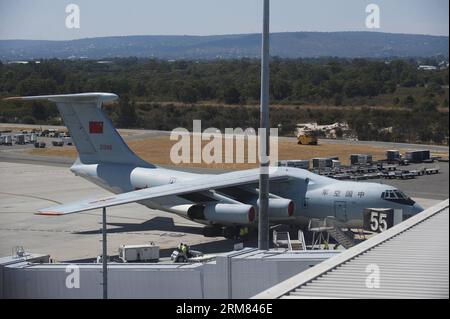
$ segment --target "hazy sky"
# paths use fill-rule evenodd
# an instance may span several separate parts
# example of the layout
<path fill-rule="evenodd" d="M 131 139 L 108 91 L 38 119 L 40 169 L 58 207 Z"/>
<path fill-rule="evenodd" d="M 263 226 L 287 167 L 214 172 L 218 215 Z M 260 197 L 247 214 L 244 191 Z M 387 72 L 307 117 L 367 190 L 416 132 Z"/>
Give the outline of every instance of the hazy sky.
<path fill-rule="evenodd" d="M 104 36 L 129 35 L 201 35 L 261 32 L 261 22 L 262 0 L 76 0 L 0 0 L 0 39 L 40 39 L 57 40 Z M 368 4 L 373 3 L 379 5 L 381 12 L 381 28 L 376 30 L 383 32 L 443 35 L 449 36 L 449 0 L 271 0 L 271 32 L 296 31 L 353 31 L 368 30 L 365 26 L 366 14 L 365 9 Z M 79 5 L 80 11 L 80 29 L 69 29 L 65 27 L 66 6 L 72 3 Z"/>

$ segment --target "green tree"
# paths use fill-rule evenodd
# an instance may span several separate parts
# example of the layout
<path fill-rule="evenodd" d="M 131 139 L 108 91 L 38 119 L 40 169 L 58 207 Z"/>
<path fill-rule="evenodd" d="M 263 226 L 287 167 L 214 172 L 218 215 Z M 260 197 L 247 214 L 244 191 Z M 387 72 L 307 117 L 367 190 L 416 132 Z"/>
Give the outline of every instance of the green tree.
<path fill-rule="evenodd" d="M 276 78 L 272 80 L 270 88 L 270 92 L 275 99 L 278 100 L 282 100 L 286 99 L 291 95 L 292 91 L 292 87 L 288 81 L 281 79 Z"/>
<path fill-rule="evenodd" d="M 178 100 L 184 103 L 194 103 L 198 101 L 198 91 L 192 85 L 188 84 L 183 84 L 180 88 L 176 95 Z"/>
<path fill-rule="evenodd" d="M 134 100 L 130 102 L 128 95 L 124 95 L 121 99 L 119 105 L 119 109 L 117 123 L 119 127 L 126 128 L 131 127 L 135 127 L 137 123 L 137 117 L 135 104 Z"/>
<path fill-rule="evenodd" d="M 236 87 L 232 86 L 225 88 L 225 89 L 223 93 L 223 98 L 226 104 L 236 104 L 240 102 L 240 100 L 241 96 L 239 91 Z"/>
<path fill-rule="evenodd" d="M 44 121 L 48 119 L 49 115 L 49 114 L 45 106 L 37 102 L 33 102 L 31 109 L 32 116 L 36 119 L 40 121 Z"/>

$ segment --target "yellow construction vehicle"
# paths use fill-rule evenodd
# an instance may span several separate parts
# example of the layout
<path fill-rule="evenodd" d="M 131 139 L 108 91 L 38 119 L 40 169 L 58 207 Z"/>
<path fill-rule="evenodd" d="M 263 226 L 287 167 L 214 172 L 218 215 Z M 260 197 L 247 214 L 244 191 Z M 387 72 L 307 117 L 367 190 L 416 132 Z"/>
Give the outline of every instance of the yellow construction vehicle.
<path fill-rule="evenodd" d="M 311 132 L 304 132 L 299 134 L 297 137 L 299 146 L 300 145 L 318 145 L 318 139 L 316 135 Z"/>

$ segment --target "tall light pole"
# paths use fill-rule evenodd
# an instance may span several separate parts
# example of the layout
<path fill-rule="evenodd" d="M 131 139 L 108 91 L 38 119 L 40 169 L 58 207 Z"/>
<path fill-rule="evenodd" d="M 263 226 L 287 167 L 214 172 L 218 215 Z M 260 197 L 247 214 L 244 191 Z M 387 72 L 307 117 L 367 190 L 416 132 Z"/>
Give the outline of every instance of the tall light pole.
<path fill-rule="evenodd" d="M 259 205 L 258 228 L 258 248 L 262 250 L 269 250 L 269 219 L 268 215 L 269 193 L 269 157 L 270 153 L 269 144 L 270 135 L 269 126 L 269 40 L 270 42 L 269 35 L 270 0 L 264 0 L 263 28 L 262 43 L 261 74 L 261 95 L 260 118 L 260 132 L 259 136 L 260 154 L 260 167 L 259 190 Z"/>
<path fill-rule="evenodd" d="M 102 210 L 102 265 L 103 283 L 102 281 L 103 289 L 103 299 L 108 299 L 108 286 L 107 265 L 107 236 L 106 211 L 106 207 L 103 207 Z"/>

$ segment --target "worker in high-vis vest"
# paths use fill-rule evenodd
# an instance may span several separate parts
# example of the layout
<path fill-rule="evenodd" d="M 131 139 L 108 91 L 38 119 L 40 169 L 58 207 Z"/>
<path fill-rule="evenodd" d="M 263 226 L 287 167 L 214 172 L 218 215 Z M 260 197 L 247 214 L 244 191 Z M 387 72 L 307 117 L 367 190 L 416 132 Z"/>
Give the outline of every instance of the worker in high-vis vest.
<path fill-rule="evenodd" d="M 239 231 L 239 235 L 241 239 L 242 238 L 246 237 L 249 233 L 248 227 L 241 227 Z"/>
<path fill-rule="evenodd" d="M 180 243 L 179 247 L 178 248 L 180 252 L 186 255 L 187 255 L 188 251 L 188 248 L 186 244 Z"/>

